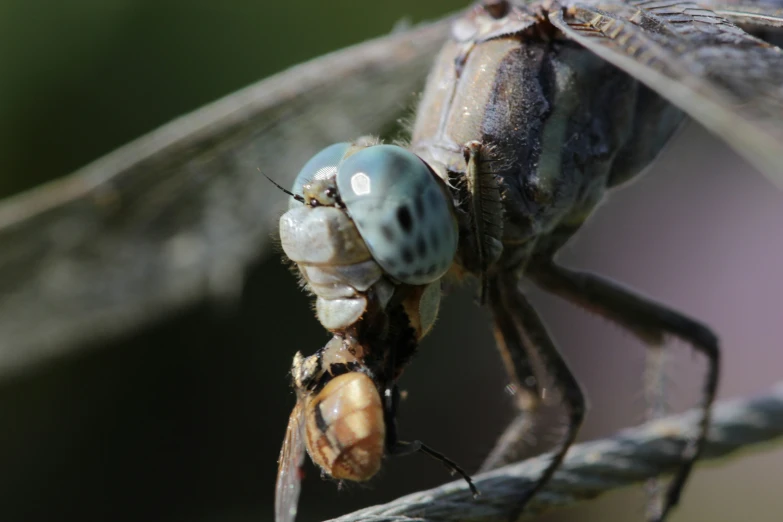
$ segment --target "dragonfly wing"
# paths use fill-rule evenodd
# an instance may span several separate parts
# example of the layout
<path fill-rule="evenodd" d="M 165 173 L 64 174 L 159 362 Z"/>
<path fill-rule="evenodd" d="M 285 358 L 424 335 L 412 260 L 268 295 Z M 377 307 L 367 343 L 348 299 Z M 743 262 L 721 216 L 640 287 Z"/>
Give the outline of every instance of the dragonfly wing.
<path fill-rule="evenodd" d="M 160 128 L 67 177 L 0 203 L 0 375 L 82 346 L 122 334 L 184 306 L 208 298 L 237 294 L 247 266 L 265 255 L 278 213 L 287 199 L 259 173 L 259 169 L 284 185 L 290 185 L 302 164 L 325 145 L 388 129 L 413 101 L 413 94 L 420 89 L 433 57 L 447 36 L 449 23 L 445 20 L 364 43 L 305 63 L 235 93 Z"/>
<path fill-rule="evenodd" d="M 550 21 L 569 37 L 647 85 L 723 139 L 770 178 L 779 187 L 783 188 L 783 53 L 781 49 L 753 37 L 713 12 L 689 2 L 644 0 L 613 4 L 573 4 L 550 13 Z"/>
<path fill-rule="evenodd" d="M 741 27 L 746 31 L 762 38 L 766 36 L 765 32 L 770 31 L 779 37 L 783 26 L 783 0 L 772 0 L 762 1 L 740 0 L 736 1 L 726 0 L 701 0 L 699 3 L 733 23 Z"/>
<path fill-rule="evenodd" d="M 298 401 L 290 416 L 285 437 L 278 462 L 278 470 L 275 493 L 275 522 L 293 522 L 297 513 L 305 455 L 304 436 L 303 430 L 302 403 Z"/>

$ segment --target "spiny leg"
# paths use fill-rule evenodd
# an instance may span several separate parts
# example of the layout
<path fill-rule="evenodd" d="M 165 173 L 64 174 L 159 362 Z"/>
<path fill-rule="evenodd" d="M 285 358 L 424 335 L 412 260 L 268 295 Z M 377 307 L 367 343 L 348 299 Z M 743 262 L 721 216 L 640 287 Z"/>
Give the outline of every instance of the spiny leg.
<path fill-rule="evenodd" d="M 666 353 L 662 345 L 648 344 L 644 375 L 644 394 L 647 406 L 645 417 L 648 421 L 660 419 L 667 413 L 666 391 L 665 380 L 666 375 L 665 371 Z M 654 518 L 656 513 L 663 501 L 663 486 L 659 477 L 655 477 L 646 481 L 645 488 L 648 498 L 648 518 Z"/>
<path fill-rule="evenodd" d="M 655 349 L 660 349 L 666 334 L 680 338 L 707 357 L 709 365 L 701 400 L 702 414 L 697 438 L 686 446 L 683 452 L 683 463 L 671 482 L 658 515 L 651 518 L 657 522 L 664 519 L 672 507 L 677 505 L 684 485 L 705 444 L 711 417 L 711 407 L 716 394 L 720 368 L 720 356 L 717 337 L 709 328 L 685 316 L 602 277 L 590 273 L 570 270 L 557 265 L 552 260 L 538 260 L 528 265 L 525 275 L 542 288 L 550 292 L 613 321 L 626 328 Z"/>
<path fill-rule="evenodd" d="M 396 384 L 391 384 L 384 392 L 384 419 L 386 427 L 386 449 L 389 455 L 400 456 L 407 455 L 418 452 L 422 453 L 440 462 L 453 474 L 457 473 L 466 481 L 474 498 L 478 497 L 480 493 L 474 484 L 470 476 L 454 461 L 420 441 L 416 440 L 410 442 L 400 440 L 397 433 L 396 414 L 400 397 L 399 390 Z"/>
<path fill-rule="evenodd" d="M 519 289 L 517 276 L 512 275 L 496 276 L 490 284 L 490 294 L 497 323 L 505 326 L 503 344 L 510 357 L 516 357 L 518 361 L 534 360 L 551 376 L 553 385 L 561 395 L 568 417 L 567 429 L 549 464 L 534 484 L 524 493 L 512 514 L 511 520 L 516 519 L 526 504 L 549 480 L 561 463 L 568 449 L 574 441 L 583 420 L 586 406 L 584 396 L 579 385 L 547 332 L 543 323 L 535 310 Z M 528 375 L 515 375 L 515 380 L 523 382 Z M 519 351 L 520 347 L 525 353 L 512 354 L 511 350 Z M 527 369 L 531 369 L 528 361 Z"/>
<path fill-rule="evenodd" d="M 509 424 L 497 441 L 495 445 L 480 467 L 479 472 L 488 471 L 521 459 L 526 437 L 534 429 L 536 413 L 541 402 L 541 390 L 521 335 L 509 310 L 503 305 L 497 280 L 488 281 L 488 297 L 493 316 L 493 328 L 497 346 L 509 377 L 510 385 L 513 390 L 515 402 L 518 413 L 514 420 Z"/>
<path fill-rule="evenodd" d="M 469 237 L 478 239 L 471 248 L 480 282 L 479 301 L 482 305 L 486 302 L 488 287 L 487 271 L 499 258 L 502 252 L 503 211 L 500 187 L 493 173 L 495 161 L 490 150 L 478 141 L 470 141 L 464 147 L 463 152 L 467 167 L 465 177 L 466 188 L 469 194 L 469 210 L 471 233 Z"/>
<path fill-rule="evenodd" d="M 453 474 L 457 473 L 466 481 L 474 497 L 478 496 L 479 492 L 469 475 L 454 461 L 420 441 L 416 440 L 410 442 L 399 440 L 397 426 L 397 413 L 400 401 L 400 393 L 396 381 L 399 373 L 407 362 L 407 358 L 416 351 L 417 339 L 408 339 L 407 343 L 403 342 L 410 333 L 409 318 L 394 314 L 390 319 L 394 322 L 403 322 L 407 327 L 400 327 L 398 323 L 395 328 L 390 328 L 398 335 L 391 337 L 390 344 L 385 347 L 385 377 L 387 381 L 383 391 L 383 410 L 386 433 L 385 445 L 388 455 L 406 455 L 418 452 L 422 453 L 440 462 Z M 400 358 L 397 350 L 404 347 L 404 357 Z M 404 346 L 413 342 L 412 346 Z M 379 344 L 380 348 L 384 344 Z"/>

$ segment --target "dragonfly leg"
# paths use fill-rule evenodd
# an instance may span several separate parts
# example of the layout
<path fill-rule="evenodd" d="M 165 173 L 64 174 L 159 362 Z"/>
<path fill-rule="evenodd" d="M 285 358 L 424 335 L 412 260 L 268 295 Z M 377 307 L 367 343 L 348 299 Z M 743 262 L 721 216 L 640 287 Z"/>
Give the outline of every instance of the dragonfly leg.
<path fill-rule="evenodd" d="M 388 454 L 394 456 L 403 456 L 418 452 L 427 455 L 443 464 L 452 474 L 459 474 L 466 482 L 474 497 L 478 497 L 479 493 L 470 476 L 454 461 L 420 441 L 416 440 L 410 442 L 400 440 L 397 433 L 396 414 L 400 397 L 399 390 L 396 384 L 391 384 L 384 392 L 384 418 L 386 425 L 386 449 Z"/>
<path fill-rule="evenodd" d="M 526 437 L 534 428 L 536 414 L 541 402 L 541 392 L 539 382 L 535 375 L 534 369 L 522 336 L 512 315 L 504 305 L 500 293 L 499 282 L 494 278 L 488 288 L 488 296 L 493 318 L 493 329 L 498 349 L 509 377 L 510 385 L 519 414 L 507 427 L 478 471 L 485 472 L 522 459 Z"/>
<path fill-rule="evenodd" d="M 541 401 L 543 389 L 534 375 L 536 370 L 544 372 L 550 377 L 553 386 L 560 395 L 568 415 L 566 432 L 547 467 L 536 481 L 522 495 L 517 506 L 512 512 L 511 520 L 516 519 L 528 501 L 546 484 L 560 464 L 575 438 L 582 423 L 586 407 L 585 399 L 580 387 L 549 335 L 540 317 L 521 291 L 517 276 L 494 276 L 489 286 L 490 305 L 494 316 L 496 336 L 501 353 L 514 385 L 523 393 L 518 405 L 522 411 L 521 420 L 515 421 L 506 431 L 483 467 L 487 468 L 508 461 L 503 452 L 512 453 L 519 447 L 514 442 L 523 441 L 523 431 L 533 423 L 525 425 L 524 418 L 532 416 Z"/>
<path fill-rule="evenodd" d="M 701 401 L 702 414 L 697 437 L 683 449 L 683 461 L 666 492 L 663 504 L 655 514 L 651 514 L 650 519 L 658 522 L 664 519 L 671 508 L 678 503 L 682 489 L 705 444 L 711 416 L 711 407 L 715 397 L 719 378 L 720 356 L 717 336 L 707 327 L 694 320 L 640 295 L 609 280 L 590 273 L 566 269 L 550 261 L 529 263 L 525 275 L 542 288 L 587 310 L 598 314 L 626 328 L 654 349 L 660 350 L 666 334 L 674 336 L 688 343 L 707 358 L 709 366 L 703 389 Z"/>

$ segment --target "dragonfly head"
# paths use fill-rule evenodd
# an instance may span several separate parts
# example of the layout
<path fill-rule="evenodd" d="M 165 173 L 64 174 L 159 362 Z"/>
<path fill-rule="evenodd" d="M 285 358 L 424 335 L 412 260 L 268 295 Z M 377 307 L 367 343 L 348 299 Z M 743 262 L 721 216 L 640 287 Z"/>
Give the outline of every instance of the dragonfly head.
<path fill-rule="evenodd" d="M 422 159 L 402 147 L 384 144 L 365 139 L 352 143 L 339 143 L 325 148 L 308 161 L 297 176 L 292 191 L 296 195 L 302 195 L 307 206 L 335 206 L 344 210 L 353 222 L 375 261 L 396 281 L 412 285 L 428 284 L 442 277 L 452 265 L 458 244 L 458 229 L 450 194 L 444 183 Z M 301 203 L 292 198 L 288 208 L 301 207 Z"/>

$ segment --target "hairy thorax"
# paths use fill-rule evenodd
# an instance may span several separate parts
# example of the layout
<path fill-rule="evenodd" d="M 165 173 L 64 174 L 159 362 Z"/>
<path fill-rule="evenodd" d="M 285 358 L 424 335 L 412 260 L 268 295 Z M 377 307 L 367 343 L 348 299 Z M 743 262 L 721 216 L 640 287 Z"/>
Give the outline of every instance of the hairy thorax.
<path fill-rule="evenodd" d="M 420 104 L 412 140 L 412 150 L 426 160 L 452 187 L 460 219 L 461 237 L 459 261 L 469 272 L 486 271 L 490 266 L 517 267 L 536 247 L 536 242 L 562 226 L 578 228 L 601 199 L 607 188 L 635 175 L 654 158 L 682 121 L 682 114 L 626 74 L 577 45 L 558 39 L 541 38 L 544 22 L 530 14 L 518 13 L 517 33 L 499 36 L 489 33 L 484 41 L 478 33 L 490 30 L 478 24 L 472 32 L 464 27 L 454 29 L 451 42 L 443 48 L 431 73 Z M 493 198 L 499 199 L 502 213 L 490 208 Z M 482 252 L 481 259 L 474 259 L 476 250 Z"/>

